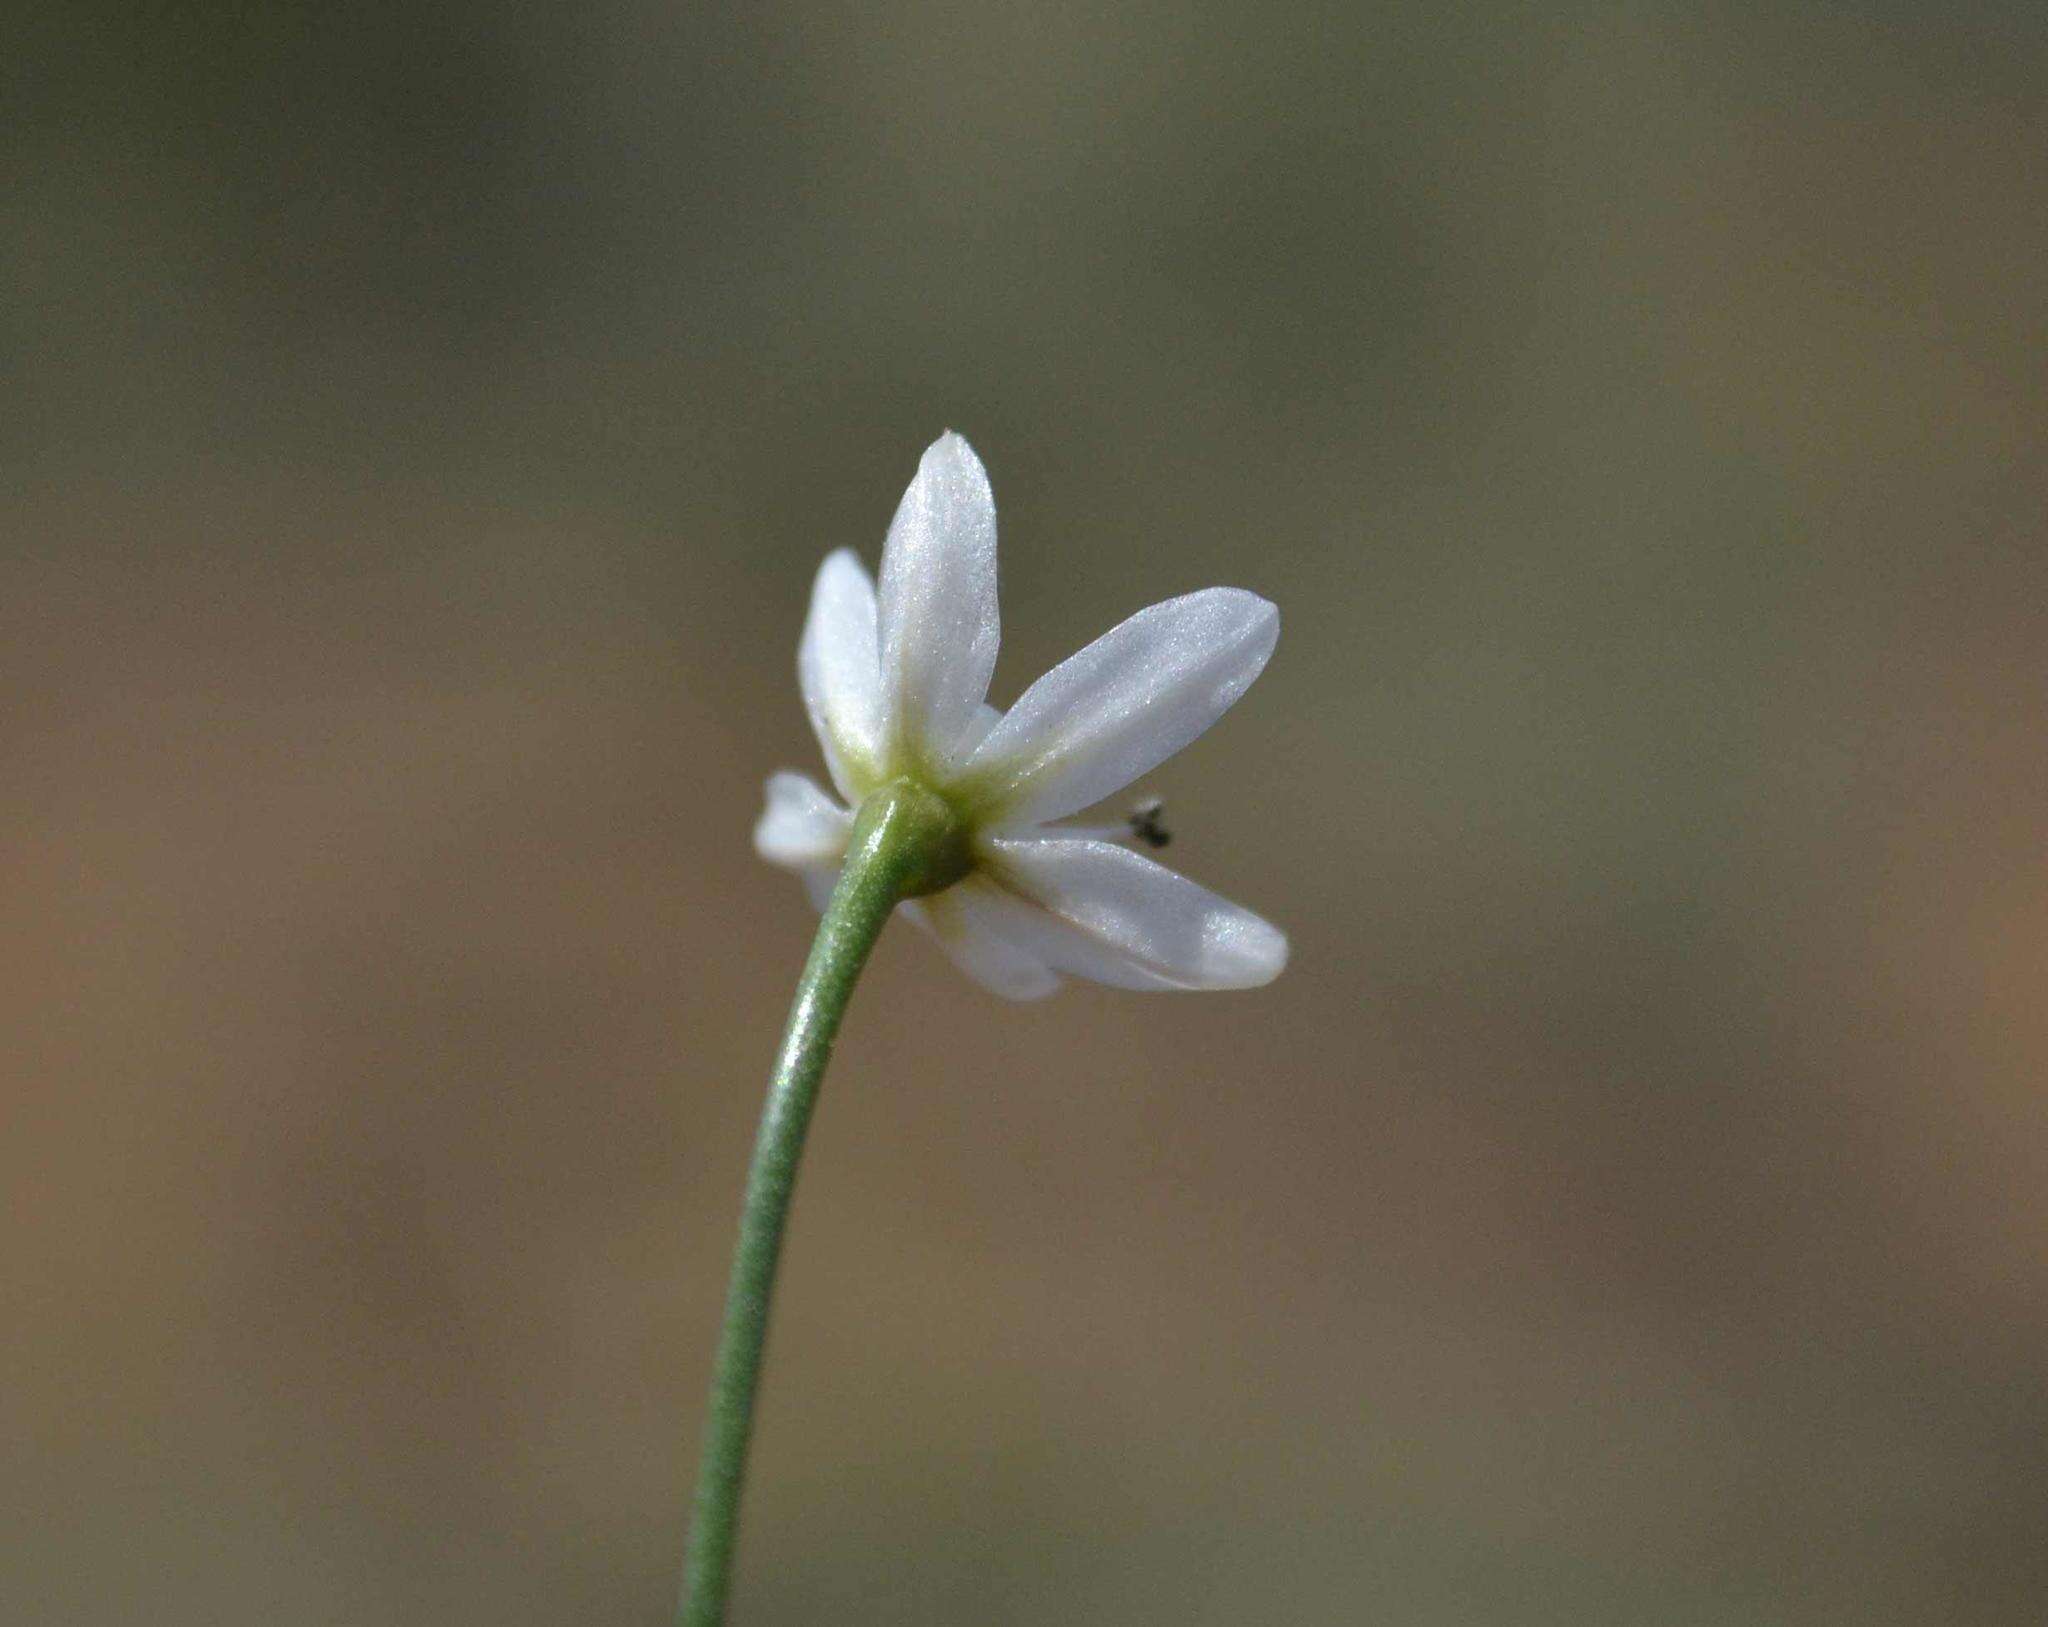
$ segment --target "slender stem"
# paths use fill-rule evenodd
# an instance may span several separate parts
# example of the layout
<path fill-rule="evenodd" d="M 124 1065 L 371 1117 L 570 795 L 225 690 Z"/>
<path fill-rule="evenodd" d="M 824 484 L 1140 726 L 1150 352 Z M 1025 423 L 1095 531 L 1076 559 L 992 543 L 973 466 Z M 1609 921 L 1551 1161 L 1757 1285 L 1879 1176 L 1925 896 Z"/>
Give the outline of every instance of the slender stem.
<path fill-rule="evenodd" d="M 744 1472 L 769 1320 L 770 1303 L 804 1138 L 834 1040 L 859 973 L 896 903 L 916 890 L 932 853 L 935 818 L 928 795 L 907 787 L 887 787 L 867 799 L 856 822 L 844 864 L 801 977 L 773 1072 L 750 1166 L 708 1406 L 678 1627 L 718 1627 L 725 1621 Z"/>

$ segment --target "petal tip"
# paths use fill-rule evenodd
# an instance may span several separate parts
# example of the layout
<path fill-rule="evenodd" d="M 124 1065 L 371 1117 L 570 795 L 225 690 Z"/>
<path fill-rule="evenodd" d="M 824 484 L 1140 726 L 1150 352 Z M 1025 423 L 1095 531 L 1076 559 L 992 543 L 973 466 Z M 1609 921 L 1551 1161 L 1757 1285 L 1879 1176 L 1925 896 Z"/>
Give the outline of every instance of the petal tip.
<path fill-rule="evenodd" d="M 829 573 L 837 574 L 852 570 L 864 579 L 869 579 L 867 570 L 857 551 L 849 546 L 841 546 L 830 551 L 821 563 L 817 574 L 821 579 Z"/>
<path fill-rule="evenodd" d="M 989 472 L 981 463 L 981 457 L 958 430 L 945 430 L 918 460 L 918 479 L 922 482 L 935 482 L 973 504 L 995 504 L 995 493 L 989 484 Z"/>
<path fill-rule="evenodd" d="M 1219 946 L 1222 968 L 1231 980 L 1222 987 L 1247 989 L 1262 987 L 1274 981 L 1286 967 L 1290 957 L 1291 947 L 1287 934 L 1259 917 L 1244 917 L 1230 923 Z"/>
<path fill-rule="evenodd" d="M 806 776 L 785 770 L 770 775 L 764 788 L 766 804 L 751 833 L 755 851 L 763 860 L 783 868 L 799 870 L 822 863 L 836 863 L 843 853 L 852 815 L 835 804 Z"/>
<path fill-rule="evenodd" d="M 782 867 L 788 867 L 791 862 L 789 856 L 790 846 L 784 835 L 785 826 L 777 810 L 772 806 L 763 811 L 756 821 L 752 833 L 752 845 L 758 857 L 764 861 Z"/>
<path fill-rule="evenodd" d="M 948 429 L 929 445 L 921 456 L 918 474 L 919 480 L 934 480 L 944 482 L 954 490 L 976 497 L 985 496 L 992 505 L 992 491 L 984 465 L 970 443 L 959 432 Z"/>
<path fill-rule="evenodd" d="M 1270 647 L 1278 632 L 1280 612 L 1276 603 L 1251 590 L 1234 587 L 1220 587 L 1209 590 L 1242 624 L 1247 631 L 1258 636 Z"/>

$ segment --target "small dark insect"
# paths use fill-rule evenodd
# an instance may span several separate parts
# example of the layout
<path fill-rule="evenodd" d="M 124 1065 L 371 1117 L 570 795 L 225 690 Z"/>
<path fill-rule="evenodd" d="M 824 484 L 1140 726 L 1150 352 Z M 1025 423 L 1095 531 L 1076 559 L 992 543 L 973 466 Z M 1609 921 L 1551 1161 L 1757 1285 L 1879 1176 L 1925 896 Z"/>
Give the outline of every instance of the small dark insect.
<path fill-rule="evenodd" d="M 1134 805 L 1128 817 L 1128 822 L 1136 838 L 1155 850 L 1166 847 L 1172 839 L 1171 834 L 1163 825 L 1163 801 L 1158 798 L 1151 798 Z"/>

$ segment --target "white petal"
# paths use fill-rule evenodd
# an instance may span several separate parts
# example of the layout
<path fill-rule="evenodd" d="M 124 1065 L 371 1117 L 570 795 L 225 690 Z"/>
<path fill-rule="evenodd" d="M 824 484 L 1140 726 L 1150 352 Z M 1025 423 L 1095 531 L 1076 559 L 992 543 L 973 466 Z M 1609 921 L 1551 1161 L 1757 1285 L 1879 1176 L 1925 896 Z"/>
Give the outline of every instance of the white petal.
<path fill-rule="evenodd" d="M 844 855 L 852 824 L 852 814 L 835 803 L 820 787 L 803 775 L 785 771 L 770 775 L 766 787 L 766 806 L 753 834 L 757 852 L 768 861 L 793 870 L 826 863 L 836 866 Z"/>
<path fill-rule="evenodd" d="M 964 893 L 974 889 L 977 911 L 991 931 L 1060 972 L 1115 987 L 1137 990 L 1178 990 L 1190 986 L 1153 972 L 1016 892 L 1008 891 L 994 879 L 979 875 L 959 884 L 951 891 Z"/>
<path fill-rule="evenodd" d="M 1035 682 L 980 743 L 964 773 L 1011 800 L 1002 817 L 1006 826 L 1035 823 L 1077 811 L 1126 786 L 1199 736 L 1239 698 L 1264 667 L 1278 639 L 1278 609 L 1267 600 L 1241 589 L 1213 588 L 1148 607 L 1107 633 Z"/>
<path fill-rule="evenodd" d="M 1285 965 L 1288 949 L 1285 935 L 1261 918 L 1140 855 L 1107 842 L 1050 837 L 998 838 L 985 843 L 990 880 L 1051 916 L 1054 930 L 1030 928 L 1019 914 L 1001 923 L 1006 934 L 1043 954 L 1053 966 L 1120 986 L 1219 989 L 1256 987 L 1271 981 Z"/>
<path fill-rule="evenodd" d="M 976 722 L 995 663 L 999 638 L 996 574 L 996 530 L 993 500 L 986 474 L 966 441 L 950 431 L 928 448 L 891 524 L 883 557 L 879 591 L 880 655 L 886 723 L 893 729 L 892 750 L 926 754 L 941 771 L 965 755 L 961 745 Z"/>
<path fill-rule="evenodd" d="M 884 746 L 883 695 L 880 674 L 877 603 L 874 584 L 851 549 L 839 549 L 827 557 L 818 572 L 799 649 L 798 668 L 803 699 L 835 785 L 852 802 L 875 777 Z"/>
<path fill-rule="evenodd" d="M 945 891 L 901 906 L 903 914 L 928 932 L 958 968 L 988 991 L 1010 999 L 1033 1000 L 1051 994 L 1061 981 L 1040 957 L 1005 937 L 977 894 L 991 890 L 971 879 Z"/>

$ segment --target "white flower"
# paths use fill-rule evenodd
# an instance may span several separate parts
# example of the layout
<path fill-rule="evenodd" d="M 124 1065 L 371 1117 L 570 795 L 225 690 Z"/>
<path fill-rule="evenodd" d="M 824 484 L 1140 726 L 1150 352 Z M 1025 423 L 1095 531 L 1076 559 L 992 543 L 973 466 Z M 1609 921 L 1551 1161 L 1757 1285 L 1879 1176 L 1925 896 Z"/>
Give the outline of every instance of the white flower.
<path fill-rule="evenodd" d="M 1131 832 L 1049 824 L 1122 789 L 1196 738 L 1239 698 L 1264 667 L 1278 639 L 1278 609 L 1246 590 L 1216 587 L 1150 606 L 1034 682 L 1006 714 L 985 703 L 999 641 L 994 503 L 984 468 L 964 439 L 949 432 L 928 448 L 888 531 L 878 589 L 851 550 L 837 550 L 821 565 L 799 651 L 800 688 L 835 787 L 855 807 L 878 787 L 906 778 L 941 797 L 958 821 L 969 868 L 953 885 L 900 905 L 969 976 L 1000 995 L 1034 999 L 1057 988 L 1062 973 L 1134 989 L 1222 989 L 1264 985 L 1284 967 L 1288 941 L 1274 926 L 1120 844 Z M 773 774 L 754 842 L 765 859 L 800 872 L 821 910 L 836 879 L 855 816 L 804 775 Z"/>

